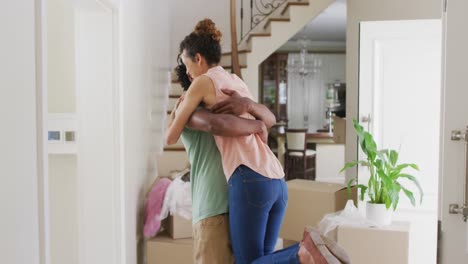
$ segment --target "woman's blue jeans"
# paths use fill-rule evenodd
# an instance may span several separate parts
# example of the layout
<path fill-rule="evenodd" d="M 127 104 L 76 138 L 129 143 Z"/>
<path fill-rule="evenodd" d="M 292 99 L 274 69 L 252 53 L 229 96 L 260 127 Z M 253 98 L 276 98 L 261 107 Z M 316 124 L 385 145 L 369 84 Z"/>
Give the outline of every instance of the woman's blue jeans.
<path fill-rule="evenodd" d="M 228 183 L 229 189 L 229 208 L 230 232 L 234 256 L 236 264 L 265 263 L 299 263 L 297 255 L 299 248 L 298 244 L 293 245 L 285 249 L 272 253 L 276 244 L 288 201 L 288 193 L 287 186 L 284 179 L 273 179 L 265 177 L 257 173 L 246 166 L 242 165 L 235 170 Z"/>

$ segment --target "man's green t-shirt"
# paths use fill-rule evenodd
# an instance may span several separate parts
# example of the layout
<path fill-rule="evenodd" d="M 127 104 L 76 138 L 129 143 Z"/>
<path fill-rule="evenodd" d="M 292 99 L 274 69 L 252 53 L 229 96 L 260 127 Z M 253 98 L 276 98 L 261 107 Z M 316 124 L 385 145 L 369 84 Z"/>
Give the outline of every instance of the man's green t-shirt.
<path fill-rule="evenodd" d="M 228 212 L 228 191 L 226 179 L 223 170 L 221 156 L 215 142 L 213 136 L 209 133 L 201 131 L 196 131 L 188 128 L 184 128 L 181 138 L 184 145 L 187 151 L 191 167 L 190 173 L 191 177 L 192 203 L 192 222 L 194 224 L 203 219 Z"/>

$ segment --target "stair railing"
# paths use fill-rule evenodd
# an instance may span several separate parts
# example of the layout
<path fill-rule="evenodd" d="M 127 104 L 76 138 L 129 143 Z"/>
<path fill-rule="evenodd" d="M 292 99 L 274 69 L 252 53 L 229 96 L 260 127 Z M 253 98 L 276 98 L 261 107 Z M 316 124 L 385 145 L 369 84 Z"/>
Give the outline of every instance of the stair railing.
<path fill-rule="evenodd" d="M 237 38 L 237 34 L 236 13 L 236 0 L 230 0 L 230 4 L 231 11 L 230 9 L 231 27 L 231 71 L 235 74 L 240 78 L 242 78 L 240 69 L 239 60 L 238 49 Z"/>
<path fill-rule="evenodd" d="M 286 0 L 237 0 L 240 4 L 240 9 L 239 13 L 240 17 L 240 43 L 254 28 L 259 24 L 273 12 L 282 5 L 288 1 Z"/>
<path fill-rule="evenodd" d="M 286 0 L 230 0 L 231 31 L 231 62 L 232 72 L 241 77 L 239 58 L 238 46 L 248 35 L 255 28 L 267 17 L 278 8 L 288 1 Z M 237 11 L 241 20 L 239 22 L 240 29 L 239 42 L 237 41 L 238 37 L 237 30 Z M 240 8 L 238 11 L 236 7 L 237 6 L 236 2 L 240 4 Z M 248 13 L 248 17 L 244 16 Z"/>

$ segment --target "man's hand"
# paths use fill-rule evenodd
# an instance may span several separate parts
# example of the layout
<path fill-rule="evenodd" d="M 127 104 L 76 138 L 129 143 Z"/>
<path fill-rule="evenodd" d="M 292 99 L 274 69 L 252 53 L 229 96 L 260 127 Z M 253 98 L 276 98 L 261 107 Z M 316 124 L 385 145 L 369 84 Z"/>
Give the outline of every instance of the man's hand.
<path fill-rule="evenodd" d="M 259 133 L 257 133 L 260 137 L 262 141 L 266 144 L 268 144 L 268 130 L 265 124 L 261 121 L 259 121 L 261 124 L 261 132 Z"/>
<path fill-rule="evenodd" d="M 276 123 L 276 119 L 273 113 L 264 105 L 255 102 L 247 97 L 242 97 L 240 94 L 233 90 L 226 89 L 222 89 L 222 92 L 231 97 L 223 101 L 216 104 L 212 107 L 211 111 L 216 114 L 232 114 L 238 116 L 240 116 L 245 113 L 248 113 L 253 116 L 258 120 L 262 120 L 269 129 Z"/>
<path fill-rule="evenodd" d="M 214 105 L 211 109 L 213 113 L 220 114 L 232 114 L 238 116 L 242 115 L 242 114 L 250 112 L 252 105 L 253 101 L 246 97 L 243 97 L 236 91 L 228 89 L 222 89 L 223 93 L 230 96 L 229 98 L 225 100 Z"/>

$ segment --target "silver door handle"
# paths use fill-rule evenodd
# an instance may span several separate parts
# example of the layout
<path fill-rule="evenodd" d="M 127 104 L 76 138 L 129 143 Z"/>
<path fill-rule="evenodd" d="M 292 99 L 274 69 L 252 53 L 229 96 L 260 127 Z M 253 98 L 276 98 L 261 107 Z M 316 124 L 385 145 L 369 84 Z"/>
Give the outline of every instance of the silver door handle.
<path fill-rule="evenodd" d="M 361 122 L 364 123 L 370 123 L 371 121 L 371 117 L 369 113 L 367 116 L 362 116 L 361 118 Z"/>
<path fill-rule="evenodd" d="M 456 141 L 464 141 L 465 145 L 465 176 L 464 199 L 464 204 L 462 205 L 454 204 L 450 204 L 449 207 L 449 213 L 452 214 L 462 214 L 465 222 L 467 221 L 468 217 L 468 126 L 464 132 L 458 130 L 452 131 L 451 136 L 451 140 Z"/>
<path fill-rule="evenodd" d="M 371 115 L 369 114 L 365 115 L 364 117 L 364 114 L 361 118 L 361 123 L 367 123 L 367 131 L 370 131 Z"/>

